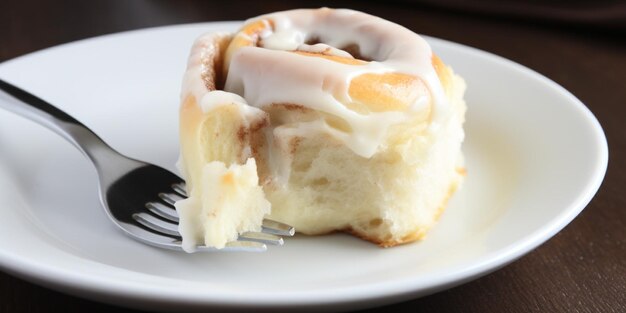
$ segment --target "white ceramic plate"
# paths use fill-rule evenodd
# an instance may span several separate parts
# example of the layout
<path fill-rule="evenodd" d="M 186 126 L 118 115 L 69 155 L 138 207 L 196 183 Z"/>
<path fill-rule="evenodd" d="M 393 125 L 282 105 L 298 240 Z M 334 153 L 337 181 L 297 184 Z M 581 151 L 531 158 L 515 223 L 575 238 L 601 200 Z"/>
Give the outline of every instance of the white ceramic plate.
<path fill-rule="evenodd" d="M 468 81 L 467 139 L 464 146 L 469 174 L 462 188 L 454 197 L 440 222 L 424 242 L 384 250 L 347 235 L 289 238 L 285 246 L 260 254 L 187 254 L 155 249 L 127 238 L 109 222 L 99 204 L 94 170 L 78 151 L 52 132 L 7 112 L 0 112 L 0 266 L 3 270 L 54 289 L 101 301 L 150 309 L 213 308 L 289 308 L 305 306 L 332 309 L 354 309 L 400 301 L 429 294 L 473 279 L 507 264 L 546 241 L 571 221 L 589 202 L 602 181 L 607 165 L 607 144 L 598 121 L 582 103 L 557 84 L 527 68 L 488 53 L 446 41 L 430 38 L 434 50 Z M 236 28 L 237 23 L 211 23 L 148 29 L 94 38 L 47 49 L 0 64 L 0 77 L 35 93 L 85 122 L 120 152 L 173 169 L 178 152 L 177 119 L 179 88 L 190 45 L 201 32 Z"/>

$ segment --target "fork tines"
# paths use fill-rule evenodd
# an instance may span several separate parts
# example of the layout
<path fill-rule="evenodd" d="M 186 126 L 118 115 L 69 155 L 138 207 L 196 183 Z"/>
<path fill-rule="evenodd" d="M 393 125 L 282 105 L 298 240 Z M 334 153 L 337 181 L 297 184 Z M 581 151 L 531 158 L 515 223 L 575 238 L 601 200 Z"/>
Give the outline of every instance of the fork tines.
<path fill-rule="evenodd" d="M 133 214 L 133 219 L 141 225 L 159 234 L 169 236 L 181 242 L 181 237 L 178 228 L 179 217 L 174 205 L 177 201 L 185 199 L 187 197 L 185 185 L 183 182 L 172 184 L 173 192 L 163 192 L 158 194 L 160 201 L 147 202 L 145 205 L 148 211 Z M 282 236 L 294 236 L 294 228 L 286 224 L 271 220 L 264 219 L 261 232 L 247 232 L 240 235 L 237 241 L 228 243 L 225 250 L 232 251 L 265 251 L 265 244 L 276 245 L 283 245 L 284 242 Z M 210 250 L 216 250 L 213 248 L 201 246 L 197 251 Z"/>

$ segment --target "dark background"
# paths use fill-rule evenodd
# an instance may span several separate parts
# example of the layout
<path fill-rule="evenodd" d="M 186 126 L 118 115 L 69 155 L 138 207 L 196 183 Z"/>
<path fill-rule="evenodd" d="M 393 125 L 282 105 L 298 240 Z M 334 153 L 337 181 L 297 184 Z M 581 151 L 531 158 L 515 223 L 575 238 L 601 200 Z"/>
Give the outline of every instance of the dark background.
<path fill-rule="evenodd" d="M 480 279 L 428 297 L 373 310 L 395 310 L 428 312 L 626 312 L 626 125 L 626 3 L 615 1 L 534 1 L 526 2 L 485 0 L 473 1 L 450 0 L 400 1 L 330 1 L 321 3 L 313 1 L 140 1 L 14 1 L 0 0 L 0 61 L 62 43 L 119 31 L 172 24 L 224 20 L 240 20 L 268 12 L 300 7 L 346 7 L 371 13 L 396 22 L 420 33 L 450 40 L 489 51 L 513 60 L 539 72 L 565 87 L 586 104 L 600 121 L 608 138 L 610 158 L 608 171 L 602 187 L 586 209 L 566 228 L 542 246 L 510 265 Z M 0 272 L 0 312 L 49 312 L 60 308 L 64 312 L 87 312 L 132 311 L 69 296 L 34 285 Z"/>

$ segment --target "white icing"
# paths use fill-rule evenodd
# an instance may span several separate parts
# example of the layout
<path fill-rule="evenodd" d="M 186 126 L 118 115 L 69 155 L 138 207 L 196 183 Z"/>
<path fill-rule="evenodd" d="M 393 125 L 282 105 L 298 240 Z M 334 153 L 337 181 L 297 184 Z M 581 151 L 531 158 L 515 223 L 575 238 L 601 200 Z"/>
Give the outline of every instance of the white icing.
<path fill-rule="evenodd" d="M 263 47 L 268 49 L 277 50 L 296 50 L 298 46 L 304 43 L 305 38 L 305 34 L 303 32 L 288 28 L 282 28 L 282 29 L 275 31 L 271 33 L 268 32 L 269 36 L 263 37 L 264 34 L 261 34 L 263 41 Z"/>
<path fill-rule="evenodd" d="M 206 34 L 197 39 L 190 54 L 188 68 L 183 81 L 183 96 L 194 95 L 205 113 L 219 105 L 235 103 L 242 109 L 242 114 L 252 114 L 273 104 L 287 103 L 299 105 L 335 116 L 347 122 L 353 131 L 345 132 L 329 126 L 323 121 L 292 123 L 287 127 L 276 124 L 266 131 L 268 143 L 268 162 L 274 180 L 286 182 L 289 176 L 290 156 L 284 151 L 276 151 L 276 146 L 280 146 L 281 140 L 293 136 L 311 136 L 321 132 L 333 136 L 360 156 L 367 157 L 374 155 L 384 142 L 389 127 L 407 120 L 413 113 L 432 108 L 430 130 L 434 132 L 449 110 L 444 92 L 432 62 L 432 51 L 424 39 L 411 31 L 397 24 L 360 12 L 342 9 L 338 10 L 325 9 L 313 10 L 306 9 L 274 13 L 247 20 L 246 24 L 263 19 L 267 27 L 260 35 L 260 47 L 252 46 L 239 48 L 232 56 L 225 85 L 224 91 L 208 91 L 201 76 L 207 69 L 202 61 L 216 53 L 216 38 L 228 35 L 223 33 Z M 368 114 L 361 114 L 348 108 L 343 104 L 352 102 L 348 92 L 351 80 L 363 73 L 402 73 L 420 78 L 430 91 L 430 95 L 422 95 L 404 111 L 373 112 Z M 318 57 L 306 56 L 290 52 L 294 50 L 329 54 L 352 59 L 349 53 L 339 49 L 354 44 L 359 47 L 361 55 L 373 60 L 362 65 L 345 64 Z M 312 39 L 321 43 L 310 45 L 306 43 Z M 267 21 L 271 21 L 274 26 L 272 30 Z M 240 32 L 238 36 L 251 37 Z"/>
<path fill-rule="evenodd" d="M 343 103 L 351 102 L 348 92 L 351 79 L 365 73 L 399 72 L 421 78 L 429 89 L 433 99 L 433 126 L 446 109 L 447 105 L 441 84 L 431 62 L 432 52 L 425 40 L 408 29 L 376 17 L 352 10 L 341 10 L 322 9 L 318 10 L 295 10 L 265 15 L 246 21 L 269 20 L 274 23 L 274 31 L 261 33 L 262 47 L 241 47 L 232 57 L 224 90 L 243 96 L 249 104 L 262 109 L 274 103 L 292 103 L 337 116 L 347 122 L 354 131 L 347 133 L 325 126 L 321 123 L 302 123 L 288 131 L 304 136 L 322 131 L 333 135 L 356 153 L 364 157 L 371 157 L 383 142 L 388 128 L 407 119 L 412 112 L 427 108 L 426 97 L 421 97 L 405 112 L 384 112 L 360 114 L 345 107 Z M 374 60 L 363 65 L 350 65 L 320 58 L 300 55 L 287 51 L 299 49 L 311 52 L 319 52 L 330 48 L 330 54 L 347 57 L 348 53 L 339 49 L 352 44 L 358 45 L 362 54 Z M 307 45 L 306 41 L 314 37 L 325 44 Z"/>

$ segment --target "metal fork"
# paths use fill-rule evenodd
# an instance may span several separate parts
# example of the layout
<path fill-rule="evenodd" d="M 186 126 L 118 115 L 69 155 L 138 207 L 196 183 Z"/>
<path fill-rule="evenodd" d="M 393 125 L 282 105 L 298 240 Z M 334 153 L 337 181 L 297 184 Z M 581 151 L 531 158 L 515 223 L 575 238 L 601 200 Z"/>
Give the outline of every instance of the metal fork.
<path fill-rule="evenodd" d="M 4 108 L 36 122 L 52 130 L 70 142 L 92 161 L 98 173 L 101 204 L 109 217 L 124 233 L 141 242 L 158 247 L 182 251 L 181 238 L 178 232 L 178 215 L 173 206 L 175 202 L 186 197 L 184 182 L 176 175 L 163 168 L 124 156 L 113 149 L 87 127 L 66 113 L 37 97 L 0 79 L 0 107 Z M 240 235 L 238 239 L 227 244 L 225 248 L 219 250 L 204 246 L 197 247 L 197 251 L 266 251 L 266 244 L 283 245 L 282 236 L 292 236 L 295 230 L 289 225 L 266 219 L 263 223 L 262 232 L 250 232 Z"/>

